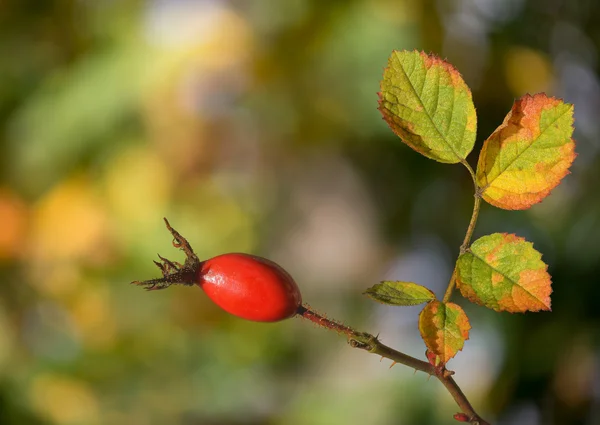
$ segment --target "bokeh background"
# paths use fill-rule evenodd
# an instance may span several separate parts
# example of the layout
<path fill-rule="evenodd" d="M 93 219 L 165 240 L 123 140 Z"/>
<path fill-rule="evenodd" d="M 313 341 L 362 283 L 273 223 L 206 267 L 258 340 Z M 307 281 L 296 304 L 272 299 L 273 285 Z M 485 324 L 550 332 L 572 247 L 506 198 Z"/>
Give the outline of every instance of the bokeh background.
<path fill-rule="evenodd" d="M 457 407 L 439 383 L 409 369 L 348 347 L 342 338 L 296 319 L 276 324 L 245 323 L 218 310 L 198 289 L 178 287 L 147 293 L 127 282 L 159 276 L 152 262 L 157 253 L 180 261 L 161 219 L 166 215 L 202 258 L 236 250 L 270 257 L 292 272 L 312 307 L 359 329 L 379 334 L 383 342 L 422 359 L 425 349 L 416 326 L 419 307 L 401 308 L 378 305 L 360 293 L 382 279 L 413 280 L 443 294 L 472 210 L 472 183 L 464 167 L 433 163 L 404 146 L 385 125 L 376 108 L 379 79 L 392 49 L 421 49 L 439 54 L 457 66 L 472 89 L 479 117 L 478 147 L 504 118 L 515 97 L 543 90 L 575 104 L 577 156 L 571 173 L 547 200 L 525 212 L 500 211 L 484 203 L 475 237 L 496 231 L 513 232 L 530 239 L 543 254 L 554 280 L 553 312 L 522 315 L 499 314 L 454 298 L 465 307 L 474 327 L 464 350 L 448 365 L 479 412 L 495 424 L 600 424 L 599 319 L 600 277 L 600 84 L 599 80 L 600 2 L 593 0 L 235 0 L 2 0 L 0 12 L 0 425 L 144 424 L 221 425 L 452 424 Z"/>

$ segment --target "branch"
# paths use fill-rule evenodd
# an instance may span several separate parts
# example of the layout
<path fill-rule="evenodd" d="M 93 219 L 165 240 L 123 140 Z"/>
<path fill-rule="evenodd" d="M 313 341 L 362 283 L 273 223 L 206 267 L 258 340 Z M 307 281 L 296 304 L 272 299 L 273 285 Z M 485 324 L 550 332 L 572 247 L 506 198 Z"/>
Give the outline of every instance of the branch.
<path fill-rule="evenodd" d="M 331 320 L 315 312 L 308 305 L 303 305 L 298 310 L 297 315 L 327 329 L 333 330 L 340 334 L 346 335 L 349 343 L 352 347 L 362 349 L 371 353 L 376 354 L 389 359 L 396 363 L 402 364 L 436 377 L 446 388 L 460 408 L 469 418 L 469 422 L 473 425 L 491 425 L 477 414 L 463 392 L 452 377 L 454 372 L 448 370 L 442 365 L 437 367 L 429 363 L 400 352 L 389 347 L 379 341 L 377 337 L 367 333 L 357 331 L 334 320 Z"/>

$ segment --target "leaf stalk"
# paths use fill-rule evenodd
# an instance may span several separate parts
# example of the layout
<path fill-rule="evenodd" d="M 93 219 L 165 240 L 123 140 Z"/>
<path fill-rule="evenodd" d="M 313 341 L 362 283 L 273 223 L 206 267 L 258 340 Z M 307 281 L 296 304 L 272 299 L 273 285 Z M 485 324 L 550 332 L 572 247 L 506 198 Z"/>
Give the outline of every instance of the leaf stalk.
<path fill-rule="evenodd" d="M 481 206 L 481 196 L 480 189 L 477 183 L 475 172 L 465 159 L 462 163 L 470 173 L 474 186 L 474 206 L 470 222 L 468 226 L 464 240 L 460 247 L 460 254 L 463 254 L 470 246 L 472 236 L 476 226 Z M 447 288 L 444 295 L 443 302 L 445 303 L 449 301 L 456 285 L 457 267 L 456 262 Z"/>

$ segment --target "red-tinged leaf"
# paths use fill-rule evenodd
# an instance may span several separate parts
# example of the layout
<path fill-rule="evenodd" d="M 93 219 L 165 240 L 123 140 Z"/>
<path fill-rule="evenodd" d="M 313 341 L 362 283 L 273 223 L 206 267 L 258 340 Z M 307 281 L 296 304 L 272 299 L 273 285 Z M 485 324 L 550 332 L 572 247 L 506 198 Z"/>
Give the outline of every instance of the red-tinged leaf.
<path fill-rule="evenodd" d="M 468 339 L 469 331 L 471 327 L 467 316 L 461 307 L 453 303 L 445 303 L 435 300 L 426 305 L 420 314 L 419 319 L 419 329 L 422 337 L 429 351 L 438 356 L 442 364 L 446 364 L 458 351 L 462 350 L 465 340 Z M 431 361 L 430 356 L 427 357 Z"/>
<path fill-rule="evenodd" d="M 533 248 L 533 244 L 513 234 L 495 233 L 476 240 L 466 252 L 461 254 L 457 262 L 457 285 L 463 296 L 476 303 L 498 311 L 518 312 L 550 310 L 551 278 L 547 271 L 547 266 L 541 259 L 541 254 Z"/>
<path fill-rule="evenodd" d="M 503 122 L 485 142 L 480 154 L 477 170 L 477 183 L 481 188 L 485 201 L 500 208 L 514 210 L 526 209 L 543 200 L 560 182 L 566 175 L 576 155 L 574 151 L 575 144 L 571 137 L 573 132 L 573 106 L 555 98 L 549 97 L 542 93 L 533 96 L 527 95 L 517 100 Z"/>
<path fill-rule="evenodd" d="M 470 418 L 464 413 L 457 413 L 453 415 L 454 419 L 460 422 L 470 422 Z"/>
<path fill-rule="evenodd" d="M 459 73 L 452 65 L 433 55 L 415 51 L 393 51 L 390 57 L 381 82 L 381 91 L 379 95 L 379 109 L 388 125 L 401 140 L 413 149 L 427 157 L 443 163 L 457 163 L 463 161 L 473 148 L 475 142 L 477 119 L 470 90 Z"/>
<path fill-rule="evenodd" d="M 437 367 L 439 366 L 441 361 L 439 356 L 428 349 L 427 349 L 425 353 L 428 361 L 432 366 Z"/>
<path fill-rule="evenodd" d="M 410 306 L 428 302 L 436 298 L 432 291 L 425 287 L 412 282 L 394 281 L 384 281 L 366 290 L 365 294 L 376 301 L 384 304 L 400 306 Z"/>

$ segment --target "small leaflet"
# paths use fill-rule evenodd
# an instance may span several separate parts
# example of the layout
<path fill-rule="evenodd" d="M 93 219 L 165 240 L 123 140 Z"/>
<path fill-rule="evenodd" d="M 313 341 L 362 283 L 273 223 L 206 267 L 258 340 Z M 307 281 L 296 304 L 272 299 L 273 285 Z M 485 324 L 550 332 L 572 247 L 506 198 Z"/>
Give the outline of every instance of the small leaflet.
<path fill-rule="evenodd" d="M 374 300 L 384 304 L 399 306 L 409 306 L 421 304 L 435 299 L 435 295 L 432 291 L 425 287 L 412 282 L 396 281 L 383 281 L 366 290 L 364 293 Z"/>
<path fill-rule="evenodd" d="M 442 364 L 446 363 L 457 354 L 458 351 L 462 350 L 464 343 L 469 337 L 469 331 L 471 327 L 467 316 L 461 307 L 453 303 L 445 303 L 435 300 L 426 305 L 420 314 L 419 319 L 419 329 L 422 337 L 429 351 L 438 356 Z"/>
<path fill-rule="evenodd" d="M 541 259 L 541 254 L 533 248 L 533 244 L 513 234 L 495 233 L 480 238 L 473 243 L 468 251 L 461 255 L 457 262 L 457 285 L 463 296 L 473 302 L 487 307 L 496 311 L 521 312 L 547 310 L 551 310 L 551 278 L 547 271 L 547 266 Z"/>

